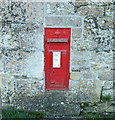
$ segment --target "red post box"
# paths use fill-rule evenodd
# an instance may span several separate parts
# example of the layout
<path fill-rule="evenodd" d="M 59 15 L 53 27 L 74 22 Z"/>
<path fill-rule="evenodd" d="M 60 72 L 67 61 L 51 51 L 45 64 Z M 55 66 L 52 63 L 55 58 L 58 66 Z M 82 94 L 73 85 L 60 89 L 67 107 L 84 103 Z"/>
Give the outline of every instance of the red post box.
<path fill-rule="evenodd" d="M 44 56 L 45 54 L 45 90 L 68 90 L 69 88 L 69 75 L 70 57 L 70 46 L 71 32 L 71 28 L 45 28 L 44 45 L 45 51 Z"/>

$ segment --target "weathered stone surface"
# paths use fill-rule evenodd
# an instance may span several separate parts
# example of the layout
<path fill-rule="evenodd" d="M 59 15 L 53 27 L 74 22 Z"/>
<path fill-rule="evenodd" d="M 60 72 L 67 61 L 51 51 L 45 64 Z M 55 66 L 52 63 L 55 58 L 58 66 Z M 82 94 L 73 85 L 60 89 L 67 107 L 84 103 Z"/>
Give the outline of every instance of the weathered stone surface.
<path fill-rule="evenodd" d="M 70 79 L 73 80 L 80 80 L 80 72 L 72 72 L 70 75 Z"/>
<path fill-rule="evenodd" d="M 100 101 L 101 90 L 102 88 L 103 82 L 99 80 L 95 81 L 89 80 L 85 80 L 87 81 L 83 81 L 79 82 L 78 86 L 79 85 L 78 95 L 79 94 L 78 96 L 81 102 L 82 101 L 86 101 L 95 102 Z"/>
<path fill-rule="evenodd" d="M 90 65 L 88 62 L 88 61 L 83 60 L 81 61 L 72 61 L 72 70 L 80 70 L 89 69 Z"/>
<path fill-rule="evenodd" d="M 112 17 L 102 17 L 104 18 L 99 18 L 98 21 L 98 23 L 100 27 L 109 28 L 113 28 Z"/>
<path fill-rule="evenodd" d="M 79 83 L 78 80 L 69 80 L 69 90 L 74 91 L 72 92 L 76 92 L 79 88 L 79 84 L 78 86 Z M 71 92 L 71 94 L 72 94 L 72 93 Z"/>
<path fill-rule="evenodd" d="M 113 87 L 113 81 L 105 81 L 103 88 L 104 89 L 112 89 Z"/>
<path fill-rule="evenodd" d="M 29 58 L 24 61 L 28 64 L 27 65 L 24 70 L 26 74 L 30 77 L 30 76 L 37 77 L 40 79 L 42 79 L 44 74 L 43 69 L 44 71 L 44 66 L 43 68 L 44 64 L 44 60 L 43 53 L 38 51 L 37 53 L 37 50 L 34 54 L 29 57 L 27 57 Z"/>
<path fill-rule="evenodd" d="M 100 80 L 108 80 L 106 81 L 111 80 L 112 82 L 113 78 L 113 72 L 111 71 L 105 71 L 107 72 L 102 72 L 98 73 L 98 76 Z"/>
<path fill-rule="evenodd" d="M 110 51 L 111 47 L 112 37 L 113 32 L 111 31 L 114 31 L 110 28 L 108 31 L 107 27 L 108 29 L 107 25 L 105 25 L 106 22 L 107 24 L 106 20 L 103 27 L 101 25 L 103 24 L 99 24 L 99 22 L 101 18 L 99 19 L 98 17 L 92 16 L 86 16 L 84 20 L 84 29 L 83 34 L 85 39 L 86 38 L 88 43 L 89 43 L 89 46 L 92 42 L 93 43 L 95 44 L 95 48 L 93 47 L 95 51 L 104 51 L 102 50 L 106 51 Z M 112 23 L 110 22 L 109 22 L 110 24 Z M 89 41 L 88 40 L 89 38 Z M 111 46 L 108 46 L 109 45 Z M 91 50 L 91 47 L 90 48 Z"/>
<path fill-rule="evenodd" d="M 82 51 L 73 50 L 72 53 L 72 60 L 71 58 L 72 64 L 72 70 L 76 70 L 89 69 L 91 65 L 90 64 L 90 60 L 93 53 L 94 52 Z M 88 57 L 87 58 L 87 56 L 88 56 Z"/>
<path fill-rule="evenodd" d="M 46 17 L 45 20 L 45 25 L 48 26 L 63 26 L 63 18 L 62 17 L 58 17 L 54 16 L 56 17 Z"/>
<path fill-rule="evenodd" d="M 112 99 L 113 97 L 113 89 L 109 89 L 111 90 L 103 90 L 102 95 L 104 97 L 109 96 L 110 95 Z"/>
<path fill-rule="evenodd" d="M 74 16 L 72 17 L 63 17 L 63 25 L 68 26 L 76 27 L 80 27 L 82 24 L 82 19 L 83 18 Z"/>
<path fill-rule="evenodd" d="M 109 106 L 106 110 L 107 113 L 114 113 L 114 106 Z"/>
<path fill-rule="evenodd" d="M 93 75 L 90 71 L 86 71 L 88 72 L 83 72 L 81 73 L 83 78 L 81 79 L 92 79 Z"/>
<path fill-rule="evenodd" d="M 0 90 L 1 92 L 2 84 L 2 75 L 0 73 Z"/>
<path fill-rule="evenodd" d="M 111 2 L 107 4 L 105 8 L 106 8 L 105 11 L 105 15 L 108 16 L 113 16 L 113 8 L 114 10 L 113 3 Z"/>
<path fill-rule="evenodd" d="M 83 111 L 85 113 L 100 113 L 109 112 L 113 112 L 113 106 L 111 106 L 111 104 L 107 102 L 103 103 L 98 103 L 95 105 L 90 106 L 86 106 Z"/>
<path fill-rule="evenodd" d="M 72 116 L 72 115 L 74 116 L 79 115 L 80 111 L 80 107 L 79 103 L 77 103 L 71 102 L 71 104 L 67 104 L 69 103 L 65 100 L 69 98 L 65 95 L 66 91 L 48 91 L 44 93 L 40 93 L 38 96 L 32 97 L 26 97 L 22 96 L 17 98 L 15 98 L 15 104 L 17 107 L 17 109 L 20 105 L 20 109 L 21 108 L 27 111 L 29 110 L 30 111 L 35 111 L 44 112 L 48 115 L 46 116 L 63 116 L 61 115 L 65 116 L 68 115 Z"/>
<path fill-rule="evenodd" d="M 0 57 L 0 72 L 4 71 L 3 70 L 3 61 Z"/>
<path fill-rule="evenodd" d="M 82 35 L 82 29 L 80 28 L 74 28 L 76 29 L 72 29 L 72 37 L 75 38 L 80 38 Z"/>
<path fill-rule="evenodd" d="M 99 17 L 103 16 L 104 12 L 103 14 L 104 10 L 104 8 L 103 7 L 91 6 L 89 4 L 88 8 L 87 6 L 81 6 L 81 7 L 77 9 L 78 14 L 83 16 L 90 15 L 97 17 L 99 16 Z"/>
<path fill-rule="evenodd" d="M 61 2 L 50 2 L 52 3 L 48 3 L 46 6 L 46 14 L 51 15 L 73 15 L 75 13 L 74 8 L 74 7 L 71 3 L 67 2 L 68 3 L 64 2 L 63 3 Z"/>
<path fill-rule="evenodd" d="M 84 6 L 88 5 L 88 1 L 86 0 L 77 0 L 74 4 L 77 6 Z M 91 0 L 89 0 L 89 1 L 90 1 Z"/>
<path fill-rule="evenodd" d="M 25 3 L 25 7 L 24 5 L 26 11 L 25 16 L 26 22 L 36 23 L 41 24 L 43 24 L 44 11 L 44 7 L 42 2 L 31 2 L 26 4 Z"/>
<path fill-rule="evenodd" d="M 113 9 L 112 3 L 105 3 L 80 2 L 73 3 L 75 2 L 58 2 L 38 3 L 32 2 L 27 3 L 21 2 L 4 2 L 1 4 L 0 13 L 1 14 L 0 21 L 1 21 L 0 26 L 1 29 L 0 34 L 0 56 L 3 61 L 0 60 L 0 62 L 4 62 L 0 65 L 2 68 L 0 73 L 4 71 L 10 75 L 4 74 L 3 84 L 2 97 L 3 102 L 13 102 L 15 97 L 19 100 L 16 104 L 18 108 L 22 108 L 26 110 L 34 110 L 38 111 L 45 112 L 50 115 L 53 114 L 63 115 L 63 113 L 67 115 L 78 115 L 80 112 L 80 107 L 78 102 L 96 102 L 100 101 L 100 97 L 106 96 L 110 94 L 112 95 L 112 92 L 110 88 L 112 88 L 113 73 L 113 49 L 112 45 L 114 45 L 113 38 L 114 40 L 113 33 L 112 13 Z M 51 93 L 42 93 L 44 90 L 44 28 L 45 26 L 72 27 L 71 41 L 72 39 L 71 51 L 72 49 L 71 58 L 71 70 L 75 70 L 80 71 L 79 77 L 72 73 L 69 77 L 75 80 L 69 80 L 69 91 L 62 91 Z M 92 111 L 98 112 L 100 107 L 100 112 L 104 110 L 100 105 L 88 109 Z M 20 77 L 16 78 L 14 83 L 13 75 Z M 18 98 L 23 95 L 25 97 Z M 105 108 L 107 106 L 102 104 Z M 14 85 L 15 82 L 15 87 L 13 87 Z M 111 112 L 111 105 L 110 110 Z"/>
<path fill-rule="evenodd" d="M 1 81 L 0 79 L 1 87 L 1 94 L 2 102 L 9 102 L 7 101 L 11 102 L 9 98 L 9 97 L 13 97 L 14 89 L 14 82 L 15 84 L 13 76 L 10 76 L 12 75 L 5 73 L 4 73 L 0 74 Z"/>
<path fill-rule="evenodd" d="M 96 102 L 100 101 L 100 97 L 103 84 L 103 81 L 97 80 L 96 81 L 90 80 L 83 80 L 81 81 L 70 81 L 70 90 L 74 92 L 72 93 L 71 94 L 72 98 L 73 97 L 73 93 L 76 93 L 75 97 L 76 96 L 77 96 L 76 100 L 79 101 L 81 101 L 86 102 L 84 101 L 91 102 Z"/>
<path fill-rule="evenodd" d="M 102 74 L 102 70 L 104 72 L 106 70 L 109 72 L 113 65 L 112 66 L 113 57 L 113 53 L 111 52 L 108 53 L 104 52 L 96 53 L 92 52 L 91 61 L 90 62 L 93 69 L 100 71 L 100 72 L 97 73 Z"/>
<path fill-rule="evenodd" d="M 2 36 L 2 38 L 4 41 L 4 47 L 8 48 L 12 48 L 13 46 L 13 48 L 18 46 L 15 44 L 16 45 L 12 44 L 14 45 L 10 45 L 10 43 L 9 39 L 11 39 L 11 35 L 7 35 L 9 34 Z"/>
<path fill-rule="evenodd" d="M 44 51 L 44 39 L 42 35 L 37 33 L 38 32 L 44 32 L 42 31 L 37 31 L 35 37 L 34 36 L 35 44 L 34 42 L 36 50 L 40 51 Z M 44 28 L 39 28 L 42 29 Z M 43 27 L 43 26 L 42 25 L 42 27 Z"/>
<path fill-rule="evenodd" d="M 42 91 L 43 87 L 43 80 L 35 79 L 33 78 L 32 80 L 28 78 L 26 79 L 19 79 L 15 80 L 16 84 L 16 87 L 15 85 L 17 92 L 16 90 L 15 96 L 21 93 L 22 95 L 27 96 L 34 96 Z"/>

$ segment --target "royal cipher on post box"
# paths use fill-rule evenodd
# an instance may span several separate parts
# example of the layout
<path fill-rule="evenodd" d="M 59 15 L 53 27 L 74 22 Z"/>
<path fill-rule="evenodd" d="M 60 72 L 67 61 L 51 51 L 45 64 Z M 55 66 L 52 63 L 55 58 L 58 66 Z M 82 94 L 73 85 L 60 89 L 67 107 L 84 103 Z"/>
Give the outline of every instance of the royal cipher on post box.
<path fill-rule="evenodd" d="M 71 32 L 71 28 L 45 28 L 44 42 L 45 54 L 44 52 L 45 58 L 45 90 L 68 90 L 69 88 L 69 75 L 70 57 L 70 46 Z"/>

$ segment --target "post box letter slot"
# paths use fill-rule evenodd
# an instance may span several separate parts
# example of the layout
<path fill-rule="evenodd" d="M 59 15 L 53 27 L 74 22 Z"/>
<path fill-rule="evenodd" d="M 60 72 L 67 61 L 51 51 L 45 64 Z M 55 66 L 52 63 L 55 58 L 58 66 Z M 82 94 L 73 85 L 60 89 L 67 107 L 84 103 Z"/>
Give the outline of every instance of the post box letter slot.
<path fill-rule="evenodd" d="M 60 64 L 61 52 L 53 52 L 53 68 L 60 68 L 62 66 Z"/>
<path fill-rule="evenodd" d="M 61 38 L 59 39 L 47 39 L 47 42 L 68 42 L 68 38 Z"/>

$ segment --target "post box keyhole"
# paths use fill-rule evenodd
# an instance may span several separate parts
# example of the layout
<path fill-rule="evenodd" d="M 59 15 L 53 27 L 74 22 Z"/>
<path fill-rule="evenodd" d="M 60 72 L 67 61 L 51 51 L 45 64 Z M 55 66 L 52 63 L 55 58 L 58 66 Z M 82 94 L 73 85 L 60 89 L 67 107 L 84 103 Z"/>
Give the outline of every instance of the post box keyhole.
<path fill-rule="evenodd" d="M 55 73 L 55 71 L 52 72 Z"/>

